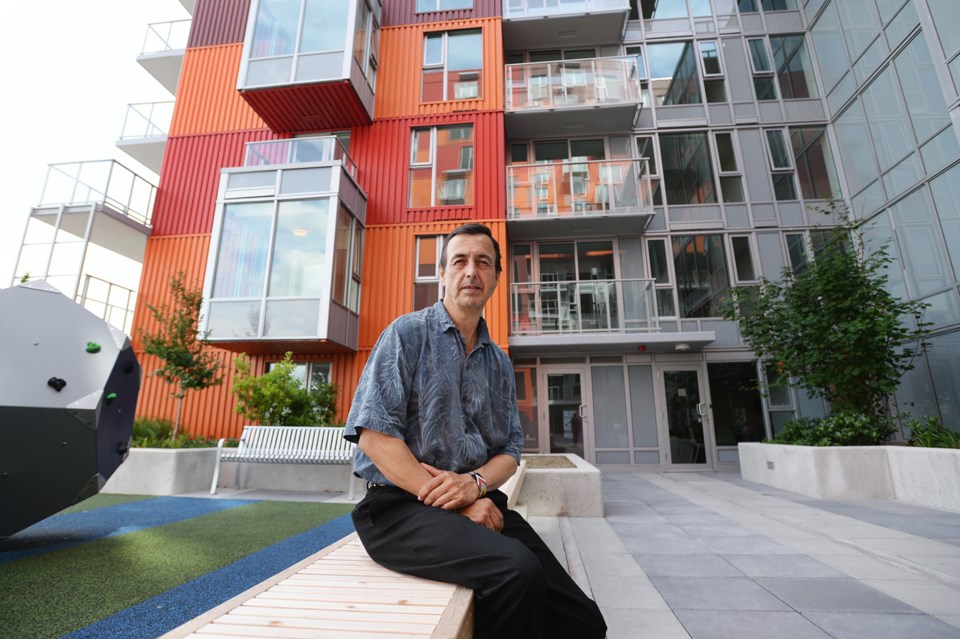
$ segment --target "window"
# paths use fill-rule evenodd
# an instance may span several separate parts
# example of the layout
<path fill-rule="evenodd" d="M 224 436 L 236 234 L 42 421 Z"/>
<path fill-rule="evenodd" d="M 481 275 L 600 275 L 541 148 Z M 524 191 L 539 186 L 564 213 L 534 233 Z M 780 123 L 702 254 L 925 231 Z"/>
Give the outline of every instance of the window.
<path fill-rule="evenodd" d="M 753 252 L 751 244 L 751 240 L 749 236 L 731 236 L 730 240 L 734 259 L 734 271 L 735 281 L 738 286 L 756 282 L 757 278 L 753 258 Z"/>
<path fill-rule="evenodd" d="M 826 129 L 821 127 L 798 127 L 789 129 L 797 176 L 800 185 L 802 197 L 806 199 L 831 199 L 839 192 L 835 166 L 828 142 Z"/>
<path fill-rule="evenodd" d="M 770 167 L 776 200 L 797 200 L 797 195 L 794 180 L 794 174 L 792 162 L 792 154 L 788 150 L 783 130 L 779 129 L 766 130 L 767 148 L 769 153 Z"/>
<path fill-rule="evenodd" d="M 643 48 L 639 46 L 626 47 L 626 54 L 635 56 L 637 60 L 637 70 L 639 85 L 641 107 L 648 108 L 652 106 L 649 80 L 644 62 Z"/>
<path fill-rule="evenodd" d="M 422 84 L 421 101 L 426 102 L 472 99 L 481 98 L 482 58 L 482 31 L 478 29 L 444 32 L 426 33 L 424 41 Z"/>
<path fill-rule="evenodd" d="M 320 384 L 327 384 L 331 383 L 332 367 L 332 362 L 294 362 L 293 374 L 300 382 L 301 386 L 305 386 L 311 391 L 315 390 Z M 267 373 L 275 366 L 276 362 L 268 362 L 266 366 Z"/>
<path fill-rule="evenodd" d="M 473 0 L 417 0 L 416 5 L 416 13 L 434 12 L 448 10 L 473 9 Z"/>
<path fill-rule="evenodd" d="M 766 46 L 766 41 L 761 38 L 756 39 L 748 39 L 748 44 L 756 96 L 759 101 L 773 100 L 777 99 L 774 78 L 774 72 Z"/>
<path fill-rule="evenodd" d="M 650 67 L 650 78 L 655 105 L 697 104 L 702 103 L 697 55 L 692 42 L 673 42 L 675 43 L 647 44 L 648 60 Z"/>
<path fill-rule="evenodd" d="M 674 271 L 676 279 L 680 314 L 682 318 L 722 317 L 724 307 L 728 299 L 730 282 L 722 235 L 679 235 L 672 238 L 672 248 Z"/>
<path fill-rule="evenodd" d="M 408 193 L 408 207 L 413 208 L 438 206 L 471 205 L 473 201 L 473 125 L 456 125 L 452 126 L 413 129 L 412 136 Z"/>
<path fill-rule="evenodd" d="M 658 313 L 660 317 L 676 317 L 676 306 L 673 294 L 674 289 L 667 258 L 666 240 L 660 239 L 651 239 L 647 242 L 650 277 L 655 280 L 655 287 Z"/>
<path fill-rule="evenodd" d="M 691 204 L 716 203 L 716 197 L 712 164 L 708 147 L 707 134 L 703 132 L 660 134 L 660 149 L 664 190 L 668 204 Z"/>
<path fill-rule="evenodd" d="M 732 133 L 728 132 L 716 132 L 714 136 L 721 193 L 724 202 L 731 203 L 744 202 L 744 196 L 740 171 Z"/>
<path fill-rule="evenodd" d="M 638 158 L 646 159 L 648 164 L 654 205 L 658 206 L 663 204 L 661 190 L 660 186 L 661 182 L 656 155 L 654 138 L 649 136 L 638 136 L 637 143 Z"/>
<path fill-rule="evenodd" d="M 441 283 L 439 271 L 439 261 L 444 235 L 420 236 L 416 238 L 416 268 L 414 282 L 414 310 L 419 310 L 431 306 L 440 299 L 441 291 Z"/>
<path fill-rule="evenodd" d="M 705 96 L 708 103 L 725 102 L 726 98 L 723 76 L 724 74 L 720 58 L 718 45 L 717 41 L 703 41 L 698 43 L 700 54 L 701 69 L 704 79 Z"/>
<path fill-rule="evenodd" d="M 335 233 L 334 257 L 333 262 L 332 299 L 336 302 L 347 307 L 355 313 L 359 313 L 359 306 L 361 275 L 362 228 L 358 221 L 353 220 L 346 208 L 341 204 L 339 209 Z"/>
<path fill-rule="evenodd" d="M 810 59 L 806 47 L 804 37 L 801 33 L 796 35 L 770 36 L 770 44 L 772 52 L 782 99 L 796 99 L 818 97 L 818 93 Z"/>
<path fill-rule="evenodd" d="M 354 37 L 354 58 L 358 65 L 362 69 L 371 89 L 376 90 L 376 76 L 378 67 L 379 29 L 375 16 L 365 0 L 361 0 L 358 4 L 358 13 Z"/>
<path fill-rule="evenodd" d="M 807 252 L 805 239 L 803 233 L 787 233 L 785 237 L 788 258 L 790 267 L 794 273 L 798 273 L 804 269 L 809 260 Z"/>
<path fill-rule="evenodd" d="M 754 13 L 759 12 L 761 8 L 765 11 L 774 11 L 797 10 L 796 0 L 738 0 L 738 8 L 741 13 Z"/>

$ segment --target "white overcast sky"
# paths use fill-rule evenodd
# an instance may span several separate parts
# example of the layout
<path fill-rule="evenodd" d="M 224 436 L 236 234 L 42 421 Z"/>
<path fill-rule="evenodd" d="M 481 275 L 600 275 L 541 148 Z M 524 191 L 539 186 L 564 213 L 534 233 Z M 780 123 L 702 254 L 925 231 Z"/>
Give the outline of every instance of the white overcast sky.
<path fill-rule="evenodd" d="M 148 24 L 190 18 L 178 0 L 9 0 L 0 5 L 0 77 L 3 83 L 2 114 L 0 140 L 0 289 L 10 285 L 22 236 L 31 206 L 39 203 L 48 164 L 114 158 L 156 184 L 156 177 L 114 146 L 123 126 L 128 104 L 173 100 L 172 96 L 138 63 Z"/>

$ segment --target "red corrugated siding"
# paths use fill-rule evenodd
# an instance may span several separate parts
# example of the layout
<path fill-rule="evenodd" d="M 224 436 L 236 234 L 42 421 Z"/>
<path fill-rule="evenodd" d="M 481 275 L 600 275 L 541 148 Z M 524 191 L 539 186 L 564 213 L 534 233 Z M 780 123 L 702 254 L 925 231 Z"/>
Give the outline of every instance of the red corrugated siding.
<path fill-rule="evenodd" d="M 242 97 L 264 120 L 270 128 L 278 132 L 299 133 L 340 129 L 369 124 L 370 118 L 350 82 L 343 81 L 320 84 L 301 84 L 262 89 L 242 91 Z"/>
<path fill-rule="evenodd" d="M 474 114 L 455 114 L 439 117 L 421 117 L 376 121 L 369 127 L 358 127 L 351 132 L 351 155 L 358 165 L 358 182 L 368 195 L 367 225 L 421 223 L 444 220 L 505 219 L 505 167 L 503 112 L 496 111 Z M 474 125 L 474 204 L 470 206 L 436 207 L 425 209 L 408 209 L 407 204 L 407 187 L 411 132 L 414 127 L 437 126 L 471 121 Z"/>
<path fill-rule="evenodd" d="M 359 350 L 370 349 L 382 331 L 395 317 L 413 310 L 413 294 L 416 235 L 444 235 L 460 225 L 460 220 L 434 223 L 417 223 L 368 227 L 364 239 L 363 290 L 360 317 Z M 508 292 L 507 274 L 502 272 L 496 293 L 487 304 L 484 315 L 493 340 L 503 348 L 507 348 L 508 328 Z M 504 220 L 475 219 L 488 225 L 500 244 L 504 267 L 506 264 L 506 228 Z"/>
<path fill-rule="evenodd" d="M 504 110 L 504 70 L 501 20 L 497 18 L 478 20 L 463 20 L 425 25 L 411 25 L 382 29 L 380 48 L 380 70 L 375 101 L 375 119 L 398 117 L 422 116 L 463 111 Z M 481 93 L 479 99 L 425 102 L 421 101 L 422 66 L 424 34 L 428 32 L 470 29 L 481 28 L 483 43 Z"/>
<path fill-rule="evenodd" d="M 449 21 L 454 20 L 498 17 L 502 15 L 502 0 L 474 0 L 472 9 L 454 10 L 416 14 L 416 0 L 386 0 L 383 4 L 383 9 L 381 19 L 382 26 L 391 26 Z"/>
<path fill-rule="evenodd" d="M 188 47 L 198 47 L 243 42 L 250 5 L 250 0 L 197 0 L 193 16 L 191 32 L 188 42 Z"/>
<path fill-rule="evenodd" d="M 242 166 L 245 142 L 277 139 L 277 135 L 265 129 L 260 130 L 190 136 L 176 136 L 169 139 L 164 157 L 157 197 L 153 215 L 153 236 L 209 233 L 212 227 L 221 168 Z"/>

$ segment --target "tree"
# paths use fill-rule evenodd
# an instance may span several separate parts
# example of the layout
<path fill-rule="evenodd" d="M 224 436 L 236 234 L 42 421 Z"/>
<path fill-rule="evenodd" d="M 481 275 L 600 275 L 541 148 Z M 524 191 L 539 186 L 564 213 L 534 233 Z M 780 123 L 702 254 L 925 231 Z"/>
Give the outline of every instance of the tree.
<path fill-rule="evenodd" d="M 778 377 L 774 384 L 783 384 L 792 377 L 800 387 L 828 400 L 834 412 L 851 412 L 874 416 L 886 414 L 886 400 L 896 389 L 903 374 L 912 369 L 915 352 L 925 347 L 921 339 L 928 333 L 922 319 L 925 303 L 899 299 L 887 290 L 886 268 L 893 261 L 885 246 L 871 252 L 866 250 L 861 222 L 851 222 L 845 208 L 832 203 L 822 212 L 836 215 L 838 225 L 826 231 L 825 241 L 815 252 L 814 259 L 796 272 L 788 267 L 783 269 L 781 282 L 762 280 L 758 289 L 735 288 L 724 317 L 737 320 L 742 338 L 756 354 L 776 366 Z"/>
<path fill-rule="evenodd" d="M 292 425 L 303 426 L 332 424 L 336 418 L 336 388 L 330 384 L 318 384 L 310 390 L 294 373 L 296 366 L 292 360 L 292 352 L 287 352 L 282 360 L 274 364 L 269 371 L 259 376 L 253 375 L 250 361 L 244 352 L 234 359 L 236 374 L 233 391 L 237 398 L 236 412 L 263 425 Z"/>
<path fill-rule="evenodd" d="M 170 279 L 170 288 L 173 299 L 172 307 L 164 304 L 158 308 L 148 303 L 147 307 L 159 325 L 158 333 L 142 332 L 144 350 L 149 354 L 159 357 L 163 362 L 163 366 L 155 371 L 155 375 L 162 377 L 165 382 L 175 387 L 171 395 L 177 399 L 177 407 L 171 439 L 176 440 L 180 428 L 184 396 L 190 390 L 199 390 L 222 383 L 222 363 L 207 350 L 209 331 L 200 334 L 197 329 L 201 315 L 202 293 L 201 289 L 187 289 L 186 274 L 180 271 Z"/>

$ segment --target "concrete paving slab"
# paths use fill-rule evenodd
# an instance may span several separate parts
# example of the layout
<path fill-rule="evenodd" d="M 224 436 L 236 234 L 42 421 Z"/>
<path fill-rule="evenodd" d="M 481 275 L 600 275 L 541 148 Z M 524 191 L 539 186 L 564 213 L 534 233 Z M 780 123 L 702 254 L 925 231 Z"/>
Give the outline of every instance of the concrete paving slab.
<path fill-rule="evenodd" d="M 596 603 L 604 610 L 612 608 L 622 608 L 638 610 L 654 610 L 667 611 L 671 609 L 659 591 L 646 576 L 632 577 L 623 577 L 611 575 L 605 575 L 600 580 L 591 579 L 590 583 Z"/>
<path fill-rule="evenodd" d="M 960 635 L 957 628 L 949 625 L 934 617 L 922 615 L 879 613 L 812 612 L 804 615 L 812 622 L 836 639 L 876 639 L 881 638 L 900 639 L 957 639 Z"/>
<path fill-rule="evenodd" d="M 743 639 L 769 637 L 774 636 L 778 639 L 829 639 L 831 637 L 797 612 L 753 611 L 678 610 L 677 616 L 692 639 Z"/>
<path fill-rule="evenodd" d="M 719 577 L 673 577 L 657 576 L 650 579 L 674 612 L 686 609 L 726 611 L 739 610 L 748 610 L 785 611 L 790 609 L 786 604 L 749 578 Z"/>
<path fill-rule="evenodd" d="M 735 537 L 699 537 L 698 541 L 702 542 L 710 551 L 720 554 L 752 554 L 763 555 L 796 554 L 796 551 L 782 544 L 765 537 L 754 534 L 749 536 Z"/>
<path fill-rule="evenodd" d="M 915 607 L 922 606 L 926 612 L 936 615 L 948 615 L 960 612 L 960 593 L 955 589 L 943 584 L 932 583 L 928 580 L 916 580 L 894 579 L 892 580 L 863 580 L 862 583 Z"/>
<path fill-rule="evenodd" d="M 643 610 L 621 608 L 617 609 L 607 609 L 603 611 L 608 628 L 607 639 L 690 639 L 690 636 L 672 611 L 650 610 Z"/>
<path fill-rule="evenodd" d="M 584 565 L 592 583 L 595 580 L 600 581 L 609 576 L 639 578 L 646 579 L 649 573 L 641 566 L 633 555 L 627 554 L 595 554 L 584 557 Z"/>
<path fill-rule="evenodd" d="M 641 554 L 636 557 L 638 564 L 648 576 L 699 577 L 743 577 L 744 574 L 724 558 L 714 555 Z"/>
<path fill-rule="evenodd" d="M 917 609 L 897 599 L 853 579 L 833 579 L 813 578 L 809 579 L 758 577 L 755 582 L 797 611 L 885 612 L 920 613 Z"/>
<path fill-rule="evenodd" d="M 625 535 L 618 530 L 625 547 L 633 554 L 705 554 L 713 552 L 699 541 L 689 538 L 639 538 Z"/>
<path fill-rule="evenodd" d="M 727 562 L 740 571 L 750 577 L 820 578 L 848 578 L 845 574 L 823 563 L 805 555 L 765 555 L 731 554 L 722 556 Z"/>

